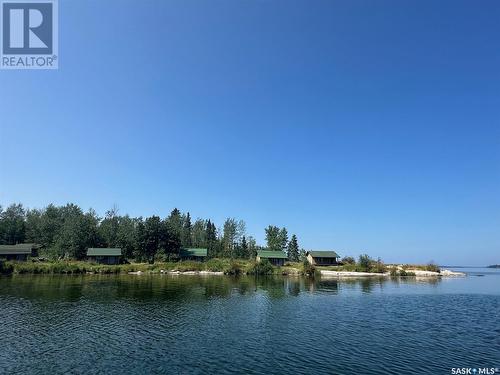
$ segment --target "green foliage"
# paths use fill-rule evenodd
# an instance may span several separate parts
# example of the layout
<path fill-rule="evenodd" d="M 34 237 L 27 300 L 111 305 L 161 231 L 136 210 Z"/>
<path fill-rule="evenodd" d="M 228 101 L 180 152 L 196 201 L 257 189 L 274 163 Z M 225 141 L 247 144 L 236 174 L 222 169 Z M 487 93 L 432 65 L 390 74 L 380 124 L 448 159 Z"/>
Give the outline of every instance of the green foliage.
<path fill-rule="evenodd" d="M 192 239 L 191 237 L 192 233 L 192 229 L 191 218 L 189 213 L 189 211 L 183 219 L 182 235 L 181 240 L 181 245 L 184 247 L 191 247 L 192 245 Z"/>
<path fill-rule="evenodd" d="M 237 250 L 240 248 L 241 244 L 242 237 L 244 236 L 246 228 L 244 221 L 240 220 L 238 221 L 233 218 L 228 218 L 225 222 L 223 228 L 222 244 L 223 248 L 223 256 L 233 258 L 240 255 Z"/>
<path fill-rule="evenodd" d="M 20 204 L 14 204 L 5 209 L 0 206 L 0 244 L 13 244 L 25 242 L 40 244 L 39 256 L 54 263 L 50 270 L 64 269 L 68 272 L 75 272 L 67 266 L 56 263 L 85 260 L 88 247 L 120 247 L 125 259 L 138 262 L 169 262 L 178 260 L 181 246 L 206 247 L 208 250 L 208 259 L 222 257 L 233 259 L 255 259 L 257 250 L 266 249 L 256 244 L 255 238 L 246 234 L 244 221 L 229 218 L 225 221 L 222 232 L 218 233 L 216 226 L 211 220 L 197 219 L 192 225 L 190 213 L 183 214 L 176 208 L 172 210 L 169 216 L 163 219 L 158 216 L 132 218 L 127 215 L 120 215 L 118 208 L 114 206 L 101 218 L 92 210 L 85 212 L 77 205 L 69 203 L 63 206 L 56 206 L 51 204 L 44 208 L 27 210 Z M 270 225 L 265 231 L 269 249 L 287 252 L 292 261 L 298 261 L 303 253 L 299 251 L 297 238 L 294 234 L 289 242 L 287 229 Z M 232 267 L 230 263 L 224 264 L 224 272 L 237 273 L 240 263 L 236 262 Z M 37 265 L 32 267 L 34 272 L 45 272 L 44 266 Z M 20 266 L 20 270 L 31 272 L 29 266 Z"/>
<path fill-rule="evenodd" d="M 405 271 L 407 270 L 403 269 L 399 271 L 399 276 L 404 277 L 414 277 L 415 275 L 415 273 L 413 272 Z"/>
<path fill-rule="evenodd" d="M 264 259 L 259 262 L 254 261 L 250 263 L 246 270 L 247 275 L 248 274 L 255 275 L 270 275 L 274 273 L 274 268 L 270 262 L 266 259 Z"/>
<path fill-rule="evenodd" d="M 206 224 L 206 233 L 205 237 L 206 241 L 206 245 L 208 250 L 208 256 L 209 258 L 213 258 L 217 257 L 219 248 L 217 238 L 217 231 L 214 223 L 211 222 L 211 220 L 208 220 Z"/>
<path fill-rule="evenodd" d="M 0 274 L 6 275 L 11 274 L 14 270 L 14 269 L 13 265 L 7 262 L 0 260 Z"/>
<path fill-rule="evenodd" d="M 225 274 L 234 275 L 238 275 L 242 273 L 242 265 L 238 262 L 239 261 L 231 260 L 228 269 L 227 267 L 224 271 Z"/>
<path fill-rule="evenodd" d="M 254 238 L 251 236 L 249 236 L 248 239 L 248 251 L 247 251 L 249 260 L 250 259 L 255 259 L 257 252 L 258 246 L 257 246 L 255 238 Z"/>
<path fill-rule="evenodd" d="M 299 260 L 299 248 L 297 239 L 297 235 L 293 234 L 288 244 L 287 254 L 288 258 L 289 259 L 294 262 L 298 262 Z"/>
<path fill-rule="evenodd" d="M 354 258 L 349 256 L 347 256 L 341 259 L 341 263 L 346 264 L 355 264 L 356 262 Z"/>
<path fill-rule="evenodd" d="M 381 273 L 385 273 L 387 270 L 387 268 L 380 258 L 378 258 L 376 262 L 372 262 L 370 269 L 370 272 Z"/>
<path fill-rule="evenodd" d="M 227 268 L 228 269 L 229 265 L 228 261 L 222 259 L 215 258 L 208 260 L 205 264 L 205 268 L 207 271 L 216 272 L 225 272 Z"/>
<path fill-rule="evenodd" d="M 280 227 L 270 225 L 265 229 L 267 246 L 268 250 L 275 251 L 285 251 L 288 241 L 288 234 L 286 228 L 278 228 Z"/>
<path fill-rule="evenodd" d="M 193 225 L 192 227 L 191 234 L 191 242 L 193 247 L 198 248 L 208 248 L 206 236 L 206 223 L 205 221 L 201 219 L 197 219 Z"/>
<path fill-rule="evenodd" d="M 141 242 L 142 248 L 143 253 L 146 259 L 150 263 L 154 263 L 155 256 L 159 249 L 160 243 L 164 238 L 164 234 L 162 230 L 162 226 L 161 219 L 157 216 L 153 216 L 146 219 L 144 225 L 144 230 L 143 237 Z"/>
<path fill-rule="evenodd" d="M 310 264 L 308 260 L 306 258 L 302 263 L 302 271 L 304 275 L 309 276 L 314 276 L 316 272 L 316 269 L 314 265 Z"/>
<path fill-rule="evenodd" d="M 425 270 L 428 271 L 440 273 L 441 271 L 439 266 L 432 262 L 431 262 L 426 265 Z"/>
<path fill-rule="evenodd" d="M 373 261 L 372 260 L 367 254 L 363 254 L 359 256 L 358 264 L 362 272 L 368 272 L 370 268 Z"/>
<path fill-rule="evenodd" d="M 26 213 L 22 205 L 20 204 L 12 204 L 4 211 L 0 209 L 0 244 L 11 244 L 22 243 L 25 241 L 26 233 L 26 225 L 25 221 Z"/>

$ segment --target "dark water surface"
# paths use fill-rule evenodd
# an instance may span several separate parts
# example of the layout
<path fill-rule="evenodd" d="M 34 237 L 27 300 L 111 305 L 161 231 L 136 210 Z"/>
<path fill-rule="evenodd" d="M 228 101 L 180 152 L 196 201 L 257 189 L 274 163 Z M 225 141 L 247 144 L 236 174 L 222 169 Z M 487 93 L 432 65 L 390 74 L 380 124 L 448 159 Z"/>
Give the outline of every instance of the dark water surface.
<path fill-rule="evenodd" d="M 335 279 L 264 278 L 213 276 L 209 277 L 156 275 L 150 276 L 13 276 L 0 278 L 0 373 L 60 374 L 73 373 L 130 373 L 137 374 L 160 373 L 218 373 L 391 374 L 448 374 L 456 367 L 500 367 L 500 270 L 471 269 L 468 278 L 428 280 L 409 279 L 397 281 L 373 279 L 339 281 Z"/>

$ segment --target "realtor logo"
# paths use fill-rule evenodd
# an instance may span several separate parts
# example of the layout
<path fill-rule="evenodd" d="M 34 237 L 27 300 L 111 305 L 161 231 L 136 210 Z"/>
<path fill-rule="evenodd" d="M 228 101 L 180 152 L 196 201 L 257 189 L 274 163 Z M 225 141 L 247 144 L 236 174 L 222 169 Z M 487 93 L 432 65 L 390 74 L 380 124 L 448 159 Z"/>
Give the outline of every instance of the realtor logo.
<path fill-rule="evenodd" d="M 1 39 L 0 64 L 1 69 L 58 69 L 58 47 L 57 0 L 0 0 Z"/>

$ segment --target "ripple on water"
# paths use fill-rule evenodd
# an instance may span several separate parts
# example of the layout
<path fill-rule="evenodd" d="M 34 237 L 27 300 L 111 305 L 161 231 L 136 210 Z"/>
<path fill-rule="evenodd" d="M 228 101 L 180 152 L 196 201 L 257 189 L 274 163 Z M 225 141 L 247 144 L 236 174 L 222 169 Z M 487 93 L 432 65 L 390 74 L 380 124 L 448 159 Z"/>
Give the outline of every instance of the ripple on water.
<path fill-rule="evenodd" d="M 22 277 L 0 278 L 0 335 L 2 342 L 0 349 L 0 373 L 236 373 L 261 373 L 390 374 L 419 373 L 448 373 L 452 367 L 497 366 L 500 358 L 500 296 L 441 290 L 445 284 L 392 284 L 382 281 L 354 281 L 290 279 L 167 277 Z"/>

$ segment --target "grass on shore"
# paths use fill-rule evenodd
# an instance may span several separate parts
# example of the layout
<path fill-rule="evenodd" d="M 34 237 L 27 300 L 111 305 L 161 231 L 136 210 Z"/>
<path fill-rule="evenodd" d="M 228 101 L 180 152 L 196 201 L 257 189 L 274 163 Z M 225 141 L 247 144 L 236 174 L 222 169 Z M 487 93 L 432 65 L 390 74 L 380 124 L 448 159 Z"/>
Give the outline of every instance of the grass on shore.
<path fill-rule="evenodd" d="M 268 262 L 258 262 L 241 259 L 211 259 L 205 262 L 188 261 L 172 262 L 157 262 L 153 264 L 143 263 L 135 263 L 115 265 L 108 265 L 79 261 L 27 262 L 8 261 L 0 262 L 0 274 L 85 274 L 89 273 L 94 274 L 125 274 L 131 272 L 157 273 L 170 271 L 175 272 L 201 271 L 218 272 L 222 272 L 229 275 L 250 274 L 270 275 L 273 274 L 303 274 L 303 268 L 300 263 L 290 263 L 283 267 L 274 267 Z"/>
<path fill-rule="evenodd" d="M 286 262 L 283 267 L 274 267 L 267 261 L 257 262 L 245 259 L 211 259 L 205 262 L 188 261 L 172 262 L 157 262 L 153 264 L 143 263 L 135 263 L 116 265 L 109 265 L 99 264 L 82 261 L 26 262 L 6 261 L 0 261 L 0 274 L 85 274 L 89 273 L 96 274 L 125 274 L 131 272 L 158 273 L 172 271 L 182 272 L 195 271 L 223 272 L 228 275 L 246 274 L 251 275 L 307 275 L 312 276 L 321 270 L 356 272 L 366 272 L 381 273 L 390 272 L 391 276 L 415 276 L 415 273 L 408 270 L 422 270 L 440 272 L 439 267 L 433 264 L 423 265 L 405 265 L 398 269 L 394 266 L 389 266 L 379 263 L 374 263 L 368 268 L 362 267 L 358 264 L 347 264 L 339 266 L 330 266 L 316 267 L 300 262 Z"/>
<path fill-rule="evenodd" d="M 368 267 L 364 267 L 358 264 L 347 264 L 336 266 L 321 266 L 317 268 L 324 270 L 338 271 L 353 272 L 362 272 L 379 273 L 383 273 L 387 272 L 387 267 L 383 264 L 374 263 Z"/>

